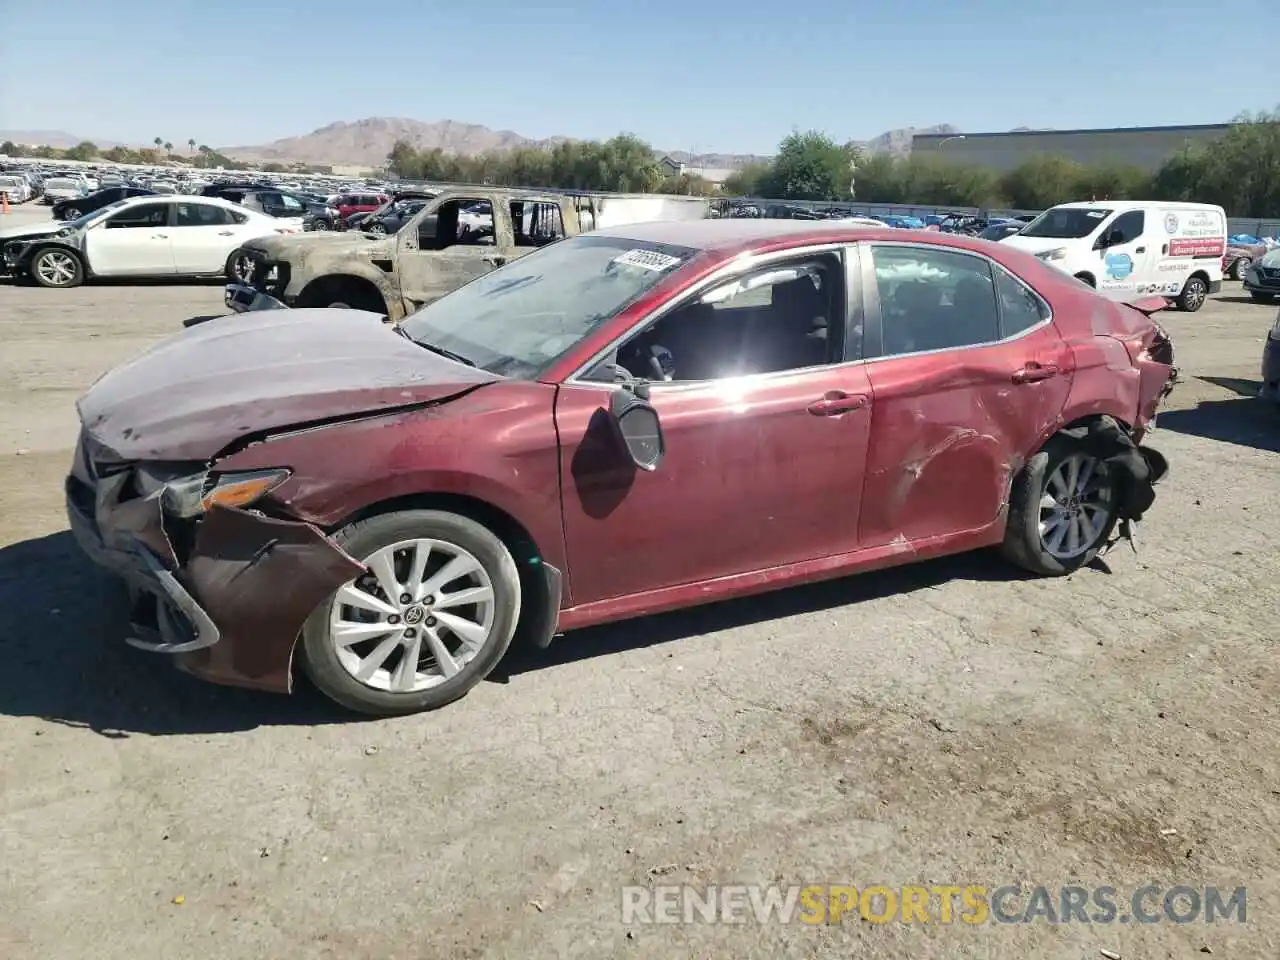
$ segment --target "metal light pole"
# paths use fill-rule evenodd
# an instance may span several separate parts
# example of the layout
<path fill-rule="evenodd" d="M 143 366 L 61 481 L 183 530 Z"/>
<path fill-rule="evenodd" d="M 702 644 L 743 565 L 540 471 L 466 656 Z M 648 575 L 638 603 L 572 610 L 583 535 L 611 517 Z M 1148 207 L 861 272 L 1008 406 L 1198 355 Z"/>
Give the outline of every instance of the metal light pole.
<path fill-rule="evenodd" d="M 956 135 L 943 138 L 938 144 L 938 152 L 941 153 L 943 146 L 947 143 L 966 139 L 965 135 Z"/>

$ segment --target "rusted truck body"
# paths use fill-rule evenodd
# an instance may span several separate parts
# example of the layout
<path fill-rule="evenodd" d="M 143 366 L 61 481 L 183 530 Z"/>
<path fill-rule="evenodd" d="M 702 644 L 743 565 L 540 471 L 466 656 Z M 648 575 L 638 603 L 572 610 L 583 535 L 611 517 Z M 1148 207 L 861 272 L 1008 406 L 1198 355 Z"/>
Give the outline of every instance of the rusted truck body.
<path fill-rule="evenodd" d="M 276 240 L 267 237 L 244 245 L 235 259 L 239 276 L 230 278 L 225 299 L 228 307 L 238 312 L 265 308 L 342 306 L 379 313 L 395 321 L 489 271 L 549 243 L 592 230 L 640 222 L 704 219 L 710 215 L 710 202 L 703 198 L 663 195 L 576 193 L 481 187 L 454 188 L 439 195 L 392 237 L 355 232 L 311 232 Z"/>

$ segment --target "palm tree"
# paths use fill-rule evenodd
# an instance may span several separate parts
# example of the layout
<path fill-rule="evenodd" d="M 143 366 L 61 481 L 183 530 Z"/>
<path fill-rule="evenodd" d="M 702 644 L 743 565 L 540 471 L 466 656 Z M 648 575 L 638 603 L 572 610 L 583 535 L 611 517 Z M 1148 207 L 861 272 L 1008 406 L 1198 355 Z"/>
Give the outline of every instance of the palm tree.
<path fill-rule="evenodd" d="M 191 152 L 194 152 L 196 148 L 196 139 L 192 138 L 188 140 L 189 148 Z"/>
<path fill-rule="evenodd" d="M 167 155 L 171 155 L 173 150 L 173 146 L 171 142 L 166 141 L 163 145 Z"/>
<path fill-rule="evenodd" d="M 156 137 L 153 141 L 157 150 L 161 148 L 164 142 L 163 137 Z"/>

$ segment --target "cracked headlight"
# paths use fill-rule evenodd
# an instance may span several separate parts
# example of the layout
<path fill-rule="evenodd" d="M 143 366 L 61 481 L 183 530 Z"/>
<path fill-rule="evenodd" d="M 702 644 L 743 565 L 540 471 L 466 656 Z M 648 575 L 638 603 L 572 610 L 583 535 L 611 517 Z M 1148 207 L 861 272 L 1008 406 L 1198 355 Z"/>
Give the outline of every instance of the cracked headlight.
<path fill-rule="evenodd" d="M 144 495 L 160 494 L 162 504 L 166 512 L 182 518 L 197 517 L 216 505 L 232 508 L 241 508 L 249 506 L 276 489 L 290 477 L 292 471 L 282 468 L 224 473 L 205 471 L 179 476 L 165 473 L 158 468 L 143 468 L 136 470 L 136 484 Z"/>

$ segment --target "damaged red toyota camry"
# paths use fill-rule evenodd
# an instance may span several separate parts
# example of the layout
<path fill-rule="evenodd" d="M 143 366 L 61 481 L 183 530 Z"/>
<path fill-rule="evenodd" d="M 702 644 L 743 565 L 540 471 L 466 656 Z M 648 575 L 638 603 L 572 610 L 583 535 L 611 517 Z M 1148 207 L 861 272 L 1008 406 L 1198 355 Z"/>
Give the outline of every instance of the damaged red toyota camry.
<path fill-rule="evenodd" d="M 222 318 L 185 330 L 103 377 L 78 403 L 83 429 L 66 490 L 71 525 L 86 553 L 133 585 L 130 643 L 172 657 L 182 669 L 216 682 L 289 692 L 297 666 L 331 699 L 360 712 L 396 715 L 441 706 L 464 694 L 494 668 L 516 637 L 544 646 L 560 631 L 993 545 L 1015 564 L 1050 577 L 1075 571 L 1149 508 L 1166 462 L 1140 443 L 1174 378 L 1172 344 L 1151 316 L 1165 301 L 1117 304 L 1016 249 L 955 235 L 787 221 L 711 220 L 626 226 L 559 241 L 480 277 L 391 327 L 375 315 L 343 309 L 274 310 Z"/>

